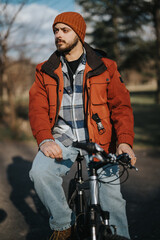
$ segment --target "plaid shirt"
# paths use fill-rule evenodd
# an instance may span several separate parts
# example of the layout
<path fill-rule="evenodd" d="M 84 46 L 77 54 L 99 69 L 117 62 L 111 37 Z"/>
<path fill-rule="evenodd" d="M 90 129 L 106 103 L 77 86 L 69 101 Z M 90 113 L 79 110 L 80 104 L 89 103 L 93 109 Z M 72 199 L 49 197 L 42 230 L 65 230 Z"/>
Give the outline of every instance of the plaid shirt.
<path fill-rule="evenodd" d="M 66 63 L 64 58 L 61 55 L 62 69 L 64 82 L 64 86 L 62 102 L 61 107 L 59 114 L 58 120 L 56 124 L 53 129 L 52 133 L 54 138 L 59 140 L 60 142 L 66 146 L 70 146 L 71 145 L 73 141 L 88 141 L 89 137 L 84 115 L 83 94 L 83 78 L 86 61 L 86 53 L 84 52 L 83 56 L 74 76 L 73 77 L 74 81 L 73 82 L 73 90 L 72 90 Z"/>

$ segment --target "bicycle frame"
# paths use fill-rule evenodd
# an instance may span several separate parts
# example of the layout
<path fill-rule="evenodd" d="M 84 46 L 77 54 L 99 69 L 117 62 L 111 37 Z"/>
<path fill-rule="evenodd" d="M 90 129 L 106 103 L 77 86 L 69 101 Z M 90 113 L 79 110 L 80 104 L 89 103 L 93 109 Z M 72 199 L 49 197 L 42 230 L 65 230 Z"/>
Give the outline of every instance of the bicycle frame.
<path fill-rule="evenodd" d="M 108 232 L 111 233 L 111 230 L 109 224 L 109 212 L 105 211 L 102 210 L 99 204 L 99 192 L 98 179 L 97 170 L 105 165 L 104 163 L 100 162 L 96 162 L 92 161 L 94 156 L 90 156 L 89 169 L 89 178 L 90 206 L 90 214 L 89 212 L 90 218 L 90 226 L 91 240 L 97 240 L 97 214 L 98 212 L 101 217 L 101 222 L 103 222 L 103 224 L 107 226 Z M 77 160 L 76 158 L 77 164 L 77 170 L 78 196 L 78 206 L 77 211 L 79 216 L 84 213 L 83 198 L 83 191 L 84 189 L 88 189 L 83 181 L 82 172 L 82 162 L 83 158 L 79 154 Z M 81 217 L 78 222 L 78 224 L 81 224 Z"/>
<path fill-rule="evenodd" d="M 76 209 L 76 217 L 78 211 L 78 216 L 76 220 L 76 224 L 75 225 L 77 238 L 75 239 L 81 240 L 85 238 L 85 240 L 88 239 L 88 230 L 90 227 L 90 233 L 89 240 L 115 239 L 122 240 L 128 240 L 127 238 L 117 235 L 116 228 L 114 225 L 109 224 L 109 211 L 103 211 L 99 203 L 99 180 L 97 170 L 108 164 L 120 164 L 127 172 L 127 169 L 134 169 L 138 172 L 138 169 L 131 165 L 131 158 L 127 153 L 123 153 L 117 156 L 117 155 L 110 153 L 106 153 L 98 144 L 94 143 L 90 143 L 74 142 L 72 146 L 87 151 L 90 156 L 90 160 L 88 166 L 89 180 L 89 187 L 86 187 L 86 183 L 88 183 L 88 181 L 83 181 L 82 174 L 82 166 L 81 162 L 83 158 L 79 154 L 77 160 L 77 164 L 78 179 L 76 174 L 69 189 L 72 189 L 69 200 L 69 204 L 72 209 Z M 90 194 L 89 215 L 85 207 L 85 203 L 86 203 L 84 191 L 82 191 L 86 189 L 90 189 Z M 95 157 L 101 161 L 96 162 L 91 160 Z M 89 228 L 88 226 L 88 217 L 90 221 Z M 125 173 L 122 170 L 122 174 L 118 177 L 120 177 Z"/>

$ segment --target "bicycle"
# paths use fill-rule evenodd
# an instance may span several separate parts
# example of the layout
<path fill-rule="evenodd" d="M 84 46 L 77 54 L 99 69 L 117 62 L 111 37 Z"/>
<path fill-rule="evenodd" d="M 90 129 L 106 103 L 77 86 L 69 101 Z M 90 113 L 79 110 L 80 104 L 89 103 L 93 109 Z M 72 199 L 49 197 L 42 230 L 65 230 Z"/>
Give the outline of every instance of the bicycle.
<path fill-rule="evenodd" d="M 88 165 L 89 176 L 89 180 L 84 181 L 82 175 L 82 165 L 83 157 L 79 154 L 76 160 L 77 164 L 77 170 L 74 178 L 70 180 L 68 195 L 68 202 L 71 209 L 75 212 L 76 216 L 76 220 L 74 228 L 75 239 L 80 240 L 127 240 L 127 238 L 117 235 L 116 226 L 110 225 L 109 220 L 109 212 L 102 210 L 98 200 L 98 183 L 100 180 L 98 179 L 97 170 L 109 164 L 117 164 L 122 165 L 124 169 L 121 175 L 129 168 L 134 168 L 135 170 L 139 170 L 131 165 L 129 155 L 125 153 L 117 156 L 114 154 L 107 154 L 98 144 L 94 143 L 85 143 L 74 142 L 73 146 L 87 151 L 90 156 L 90 161 Z M 88 202 L 85 194 L 86 190 L 89 190 L 89 200 Z M 92 160 L 96 157 L 99 161 Z"/>

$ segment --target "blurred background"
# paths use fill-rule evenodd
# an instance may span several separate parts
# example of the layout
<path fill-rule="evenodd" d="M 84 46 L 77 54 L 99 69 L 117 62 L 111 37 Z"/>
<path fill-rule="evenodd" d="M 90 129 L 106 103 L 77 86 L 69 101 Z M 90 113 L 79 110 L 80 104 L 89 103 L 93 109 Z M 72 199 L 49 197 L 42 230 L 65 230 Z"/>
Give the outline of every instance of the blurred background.
<path fill-rule="evenodd" d="M 29 90 L 34 81 L 35 70 L 36 64 L 48 59 L 55 49 L 54 38 L 52 30 L 52 26 L 55 16 L 59 13 L 66 11 L 75 11 L 80 12 L 85 19 L 87 24 L 87 32 L 85 40 L 95 48 L 100 49 L 106 52 L 108 57 L 116 61 L 124 82 L 130 92 L 132 105 L 135 119 L 135 137 L 134 148 L 137 154 L 141 159 L 140 167 L 143 168 L 147 161 L 152 162 L 154 171 L 151 174 L 148 168 L 145 168 L 145 175 L 149 182 L 145 179 L 148 188 L 151 182 L 155 182 L 153 195 L 157 204 L 160 199 L 158 180 L 158 173 L 154 170 L 159 168 L 160 138 L 160 0 L 134 0 L 130 1 L 124 0 L 48 0 L 0 0 L 0 159 L 0 165 L 2 173 L 2 187 L 0 201 L 0 222 L 4 223 L 8 213 L 3 206 L 5 201 L 8 207 L 11 200 L 13 204 L 25 217 L 25 221 L 28 225 L 28 219 L 24 213 L 24 211 L 32 215 L 34 220 L 35 215 L 28 210 L 25 200 L 27 194 L 31 191 L 28 203 L 32 209 L 34 197 L 33 190 L 30 185 L 27 173 L 30 168 L 33 157 L 37 150 L 35 142 L 32 136 L 28 119 L 28 106 Z M 3 240 L 22 239 L 36 240 L 35 236 L 32 238 L 23 231 L 17 237 L 5 234 L 4 229 L 8 230 L 8 228 L 4 228 L 0 238 Z M 157 235 L 149 233 L 148 237 L 143 238 L 137 235 L 133 232 L 133 239 L 150 239 L 158 240 Z M 127 197 L 133 197 L 129 189 L 135 190 L 135 186 L 126 188 L 130 194 L 124 191 Z M 135 201 L 128 212 L 132 215 L 136 208 Z M 138 188 L 142 176 L 133 180 Z M 143 182 L 140 188 L 144 195 L 146 186 Z M 133 216 L 128 220 L 136 226 L 136 218 L 133 220 Z M 29 187 L 24 194 L 24 183 Z M 18 197 L 23 200 L 23 204 L 16 201 Z M 154 180 L 149 178 L 150 174 L 154 175 Z M 12 196 L 11 192 L 13 189 L 17 189 Z M 23 177 L 22 186 L 19 183 Z M 157 227 L 160 222 L 157 217 Z M 143 227 L 148 226 L 146 221 Z M 33 230 L 35 225 L 33 219 Z M 7 221 L 5 226 L 9 226 Z M 147 220 L 149 216 L 145 215 Z M 32 229 L 32 222 L 30 226 Z"/>
<path fill-rule="evenodd" d="M 32 139 L 32 135 L 30 129 L 28 119 L 28 92 L 34 80 L 35 68 L 36 64 L 49 58 L 49 57 L 55 49 L 54 38 L 52 31 L 52 24 L 55 17 L 58 13 L 65 11 L 77 11 L 81 13 L 87 22 L 87 30 L 86 41 L 94 47 L 105 51 L 108 57 L 116 61 L 125 83 L 131 94 L 131 99 L 135 117 L 135 131 L 136 135 L 135 142 L 136 146 L 160 146 L 160 131 L 157 131 L 160 120 L 160 110 L 159 106 L 160 102 L 160 2 L 157 0 L 135 0 L 131 1 L 121 0 L 90 0 L 86 1 L 80 0 L 55 0 L 51 1 L 35 0 L 5 0 L 0 2 L 0 139 L 3 140 L 12 138 L 21 140 Z"/>

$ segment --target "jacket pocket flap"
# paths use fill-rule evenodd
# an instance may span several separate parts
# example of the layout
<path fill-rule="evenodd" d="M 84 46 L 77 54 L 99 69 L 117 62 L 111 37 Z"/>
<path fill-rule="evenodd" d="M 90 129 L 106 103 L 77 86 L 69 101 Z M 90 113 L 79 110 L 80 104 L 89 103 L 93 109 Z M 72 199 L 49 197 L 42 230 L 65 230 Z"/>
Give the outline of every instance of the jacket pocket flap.
<path fill-rule="evenodd" d="M 55 85 L 56 87 L 57 83 L 54 79 L 47 75 L 45 77 L 44 84 L 47 85 Z"/>

